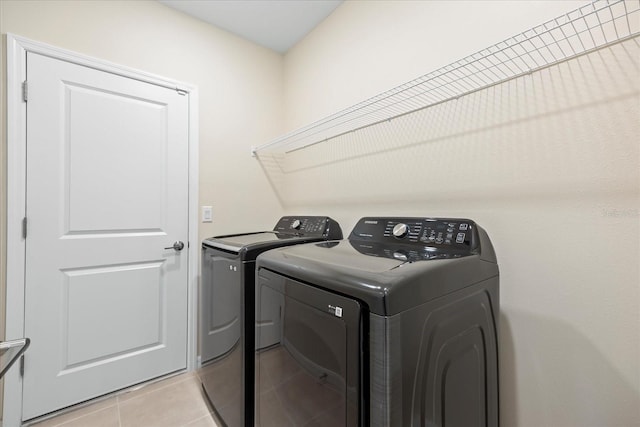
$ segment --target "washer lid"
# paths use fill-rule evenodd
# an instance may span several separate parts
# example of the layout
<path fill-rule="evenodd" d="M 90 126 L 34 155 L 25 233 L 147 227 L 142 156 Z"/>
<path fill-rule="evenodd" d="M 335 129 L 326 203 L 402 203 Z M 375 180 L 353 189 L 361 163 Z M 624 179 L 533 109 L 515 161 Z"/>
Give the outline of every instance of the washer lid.
<path fill-rule="evenodd" d="M 218 249 L 235 253 L 246 252 L 250 250 L 264 247 L 271 248 L 288 245 L 297 242 L 310 242 L 320 240 L 320 238 L 314 236 L 310 238 L 290 233 L 281 233 L 272 231 L 248 233 L 212 237 L 204 240 L 203 245 L 211 248 Z"/>
<path fill-rule="evenodd" d="M 298 245 L 267 251 L 258 256 L 256 266 L 260 277 L 267 275 L 267 270 L 285 277 L 354 298 L 365 303 L 370 312 L 382 315 L 393 315 L 434 299 L 485 280 L 498 277 L 498 268 L 490 242 L 484 231 L 478 227 L 480 242 L 476 251 L 465 256 L 427 249 L 422 252 L 411 254 L 411 245 L 383 245 L 376 247 L 375 242 L 331 241 Z"/>
<path fill-rule="evenodd" d="M 278 222 L 272 231 L 263 231 L 216 236 L 203 240 L 203 246 L 218 249 L 237 254 L 244 254 L 245 258 L 251 257 L 248 252 L 255 252 L 255 256 L 265 250 L 282 246 L 324 240 L 333 240 L 342 239 L 343 235 L 339 223 L 327 216 L 283 216 Z"/>
<path fill-rule="evenodd" d="M 294 251 L 287 251 L 281 252 L 282 259 L 296 265 L 326 265 L 328 269 L 352 270 L 356 272 L 380 273 L 392 270 L 399 267 L 406 262 L 405 260 L 386 257 L 381 257 L 368 254 L 364 254 L 355 247 L 352 243 L 347 240 L 335 241 L 323 242 L 312 244 L 301 245 Z"/>
<path fill-rule="evenodd" d="M 203 244 L 207 246 L 238 252 L 244 247 L 250 245 L 258 243 L 272 242 L 296 236 L 292 234 L 284 234 L 271 231 L 267 231 L 265 232 L 259 232 L 228 235 L 212 237 L 204 240 Z"/>

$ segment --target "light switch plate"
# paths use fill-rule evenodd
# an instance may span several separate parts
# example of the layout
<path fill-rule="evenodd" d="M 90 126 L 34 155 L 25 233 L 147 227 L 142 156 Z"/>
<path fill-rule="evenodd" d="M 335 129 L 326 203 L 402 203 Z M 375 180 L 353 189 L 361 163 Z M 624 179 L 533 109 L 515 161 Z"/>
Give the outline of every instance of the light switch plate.
<path fill-rule="evenodd" d="M 202 206 L 202 222 L 204 223 L 208 222 L 212 222 L 212 207 L 210 206 Z"/>

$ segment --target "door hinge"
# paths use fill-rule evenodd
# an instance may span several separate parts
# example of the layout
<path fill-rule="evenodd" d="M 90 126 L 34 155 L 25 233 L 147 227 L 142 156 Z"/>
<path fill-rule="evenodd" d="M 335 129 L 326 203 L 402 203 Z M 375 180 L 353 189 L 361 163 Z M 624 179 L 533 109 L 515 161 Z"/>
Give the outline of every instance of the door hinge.
<path fill-rule="evenodd" d="M 178 88 L 176 88 L 177 93 L 183 96 L 187 95 L 188 92 L 185 90 Z"/>
<path fill-rule="evenodd" d="M 22 83 L 22 98 L 24 102 L 27 102 L 28 98 L 28 84 L 26 80 Z"/>
<path fill-rule="evenodd" d="M 25 362 L 25 358 L 23 354 L 20 359 L 20 367 L 19 371 L 20 377 L 24 377 Z"/>
<path fill-rule="evenodd" d="M 22 233 L 23 239 L 26 239 L 27 237 L 27 219 L 25 216 L 22 221 Z"/>

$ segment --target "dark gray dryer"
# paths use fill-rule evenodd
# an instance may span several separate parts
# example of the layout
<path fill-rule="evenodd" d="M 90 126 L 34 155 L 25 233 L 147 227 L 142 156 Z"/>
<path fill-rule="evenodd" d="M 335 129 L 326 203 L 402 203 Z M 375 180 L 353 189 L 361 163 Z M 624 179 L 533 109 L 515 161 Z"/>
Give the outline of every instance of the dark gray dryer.
<path fill-rule="evenodd" d="M 357 223 L 348 240 L 300 245 L 268 251 L 257 257 L 256 316 L 259 323 L 275 325 L 267 332 L 256 329 L 256 426 L 368 426 L 403 427 L 407 426 L 454 427 L 499 426 L 498 363 L 499 273 L 495 253 L 486 232 L 471 220 L 422 218 L 363 218 Z"/>
<path fill-rule="evenodd" d="M 200 302 L 200 351 L 202 363 L 209 362 L 200 370 L 203 388 L 217 415 L 229 427 L 253 426 L 253 395 L 254 349 L 255 259 L 260 253 L 273 248 L 332 239 L 342 239 L 342 232 L 337 222 L 328 217 L 312 216 L 297 217 L 285 216 L 280 219 L 272 231 L 227 235 L 204 239 L 202 247 L 202 273 Z M 261 329 L 272 330 L 272 325 L 260 324 Z"/>

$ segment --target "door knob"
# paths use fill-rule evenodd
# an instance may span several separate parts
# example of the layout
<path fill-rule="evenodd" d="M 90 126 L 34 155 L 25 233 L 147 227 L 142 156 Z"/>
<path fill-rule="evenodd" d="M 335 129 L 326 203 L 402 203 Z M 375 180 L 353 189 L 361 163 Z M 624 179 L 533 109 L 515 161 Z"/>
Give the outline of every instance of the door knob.
<path fill-rule="evenodd" d="M 173 245 L 169 247 L 165 247 L 164 249 L 173 249 L 176 251 L 181 251 L 184 247 L 184 243 L 181 241 L 175 241 Z"/>

